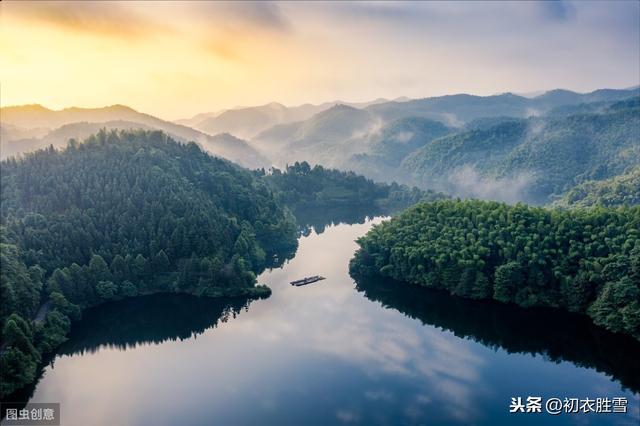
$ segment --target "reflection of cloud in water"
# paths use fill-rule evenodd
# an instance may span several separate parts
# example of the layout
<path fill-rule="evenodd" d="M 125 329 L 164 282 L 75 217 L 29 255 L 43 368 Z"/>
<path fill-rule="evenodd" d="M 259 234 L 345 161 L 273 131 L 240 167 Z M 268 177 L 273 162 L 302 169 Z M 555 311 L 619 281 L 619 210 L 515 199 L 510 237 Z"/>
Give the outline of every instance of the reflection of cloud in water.
<path fill-rule="evenodd" d="M 141 345 L 125 350 L 101 347 L 95 352 L 57 358 L 55 368 L 48 368 L 34 396 L 36 401 L 61 401 L 70 417 L 69 424 L 204 424 L 214 418 L 221 424 L 348 424 L 481 423 L 505 421 L 504 416 L 486 410 L 501 409 L 504 397 L 524 385 L 547 386 L 548 377 L 560 376 L 567 385 L 551 384 L 554 391 L 578 389 L 591 394 L 598 384 L 597 394 L 617 394 L 618 386 L 602 374 L 565 364 L 560 365 L 526 355 L 508 354 L 510 347 L 526 352 L 505 333 L 492 334 L 496 322 L 510 329 L 515 314 L 502 315 L 437 297 L 419 298 L 409 295 L 402 299 L 402 290 L 368 286 L 364 297 L 347 274 L 347 262 L 356 248 L 354 240 L 368 229 L 369 225 L 328 227 L 320 237 L 314 233 L 300 240 L 300 251 L 285 267 L 262 274 L 258 280 L 274 289 L 271 298 L 252 302 L 249 311 L 218 327 L 181 341 L 162 340 L 161 344 Z M 288 285 L 290 280 L 317 273 L 327 276 L 327 280 L 300 288 Z M 535 341 L 533 348 L 549 348 L 548 340 L 523 330 L 528 345 Z M 523 324 L 535 323 L 523 320 L 515 322 L 521 335 Z M 476 341 L 459 337 L 484 336 L 483 331 L 490 334 Z M 578 345 L 579 352 L 588 353 L 589 344 Z"/>
<path fill-rule="evenodd" d="M 356 423 L 360 421 L 360 415 L 356 411 L 345 409 L 339 409 L 336 413 L 336 417 L 340 422 L 345 423 Z"/>
<path fill-rule="evenodd" d="M 378 306 L 354 294 L 352 280 L 344 280 L 347 264 L 337 259 L 350 258 L 356 247 L 356 243 L 344 244 L 345 240 L 353 242 L 367 225 L 355 225 L 350 227 L 328 227 L 323 235 L 335 233 L 341 235 L 320 239 L 316 233 L 300 240 L 299 255 L 289 262 L 286 270 L 275 270 L 260 277 L 260 282 L 265 282 L 274 289 L 271 299 L 278 299 L 277 303 L 257 303 L 252 306 L 252 315 L 243 317 L 234 324 L 234 333 L 247 333 L 260 336 L 265 340 L 281 342 L 293 350 L 307 349 L 314 353 L 325 353 L 361 368 L 365 374 L 373 379 L 382 375 L 399 375 L 416 381 L 420 389 L 416 397 L 401 402 L 406 405 L 404 412 L 409 419 L 421 416 L 424 409 L 434 401 L 454 418 L 463 420 L 472 417 L 474 402 L 473 394 L 477 389 L 483 360 L 469 350 L 467 341 L 452 337 L 451 333 L 420 324 L 391 310 L 380 311 Z M 318 284 L 297 288 L 289 286 L 287 281 L 293 277 L 301 277 L 317 273 L 324 275 L 329 279 Z M 381 402 L 390 400 L 393 394 L 385 387 L 365 391 L 364 398 Z M 340 422 L 355 423 L 361 418 L 355 408 L 342 408 L 335 414 Z M 261 317 L 267 314 L 269 325 L 265 327 Z M 339 276 L 343 281 L 330 279 Z"/>
<path fill-rule="evenodd" d="M 390 401 L 393 399 L 393 395 L 391 392 L 387 391 L 384 389 L 378 389 L 376 390 L 367 390 L 364 394 L 365 398 L 375 401 Z"/>
<path fill-rule="evenodd" d="M 370 330 L 373 320 L 367 316 L 367 312 L 363 310 L 356 312 L 354 321 L 331 329 L 318 331 L 312 335 L 314 350 L 327 352 L 363 367 L 369 375 L 376 376 L 383 372 L 387 374 L 396 374 L 419 378 L 423 393 L 417 401 L 408 401 L 407 414 L 415 415 L 418 409 L 417 404 L 426 404 L 437 398 L 439 405 L 453 417 L 462 420 L 468 419 L 473 415 L 476 399 L 473 394 L 481 387 L 477 383 L 480 379 L 479 370 L 483 365 L 483 360 L 467 349 L 467 342 L 452 337 L 450 333 L 443 333 L 430 327 L 419 327 L 419 334 L 413 329 L 407 328 L 403 319 L 389 317 L 389 322 L 377 320 L 378 328 Z"/>

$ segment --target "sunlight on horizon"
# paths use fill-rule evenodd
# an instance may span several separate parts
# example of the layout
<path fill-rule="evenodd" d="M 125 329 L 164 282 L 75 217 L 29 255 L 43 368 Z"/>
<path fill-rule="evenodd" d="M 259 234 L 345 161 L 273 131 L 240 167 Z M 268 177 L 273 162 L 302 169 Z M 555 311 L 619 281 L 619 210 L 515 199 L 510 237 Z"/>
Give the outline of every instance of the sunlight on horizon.
<path fill-rule="evenodd" d="M 1 106 L 38 103 L 54 110 L 72 106 L 93 107 L 121 104 L 168 119 L 184 118 L 197 113 L 238 106 L 264 104 L 274 101 L 292 105 L 333 101 L 366 101 L 381 97 L 420 97 L 459 93 L 487 95 L 508 91 L 529 92 L 560 87 L 584 92 L 603 87 L 622 88 L 638 84 L 638 28 L 628 23 L 638 14 L 638 5 L 569 4 L 565 12 L 548 15 L 545 5 L 486 4 L 481 6 L 440 3 L 407 4 L 403 3 L 279 3 L 129 2 L 125 3 L 1 2 L 0 73 L 2 85 Z M 603 28 L 601 33 L 593 29 L 596 24 Z M 511 20 L 496 17 L 497 11 Z M 468 37 L 476 31 L 483 36 Z"/>

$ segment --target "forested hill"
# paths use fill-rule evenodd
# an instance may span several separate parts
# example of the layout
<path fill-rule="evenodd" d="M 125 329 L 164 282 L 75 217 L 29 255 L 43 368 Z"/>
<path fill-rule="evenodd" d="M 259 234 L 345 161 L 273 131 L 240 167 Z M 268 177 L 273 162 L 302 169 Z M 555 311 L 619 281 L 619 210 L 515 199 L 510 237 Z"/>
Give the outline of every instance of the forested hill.
<path fill-rule="evenodd" d="M 615 332 L 627 333 L 640 340 L 640 206 L 614 209 L 597 208 L 562 211 L 482 201 L 452 201 L 446 200 L 414 206 L 398 216 L 374 228 L 364 237 L 358 240 L 361 247 L 349 266 L 353 275 L 380 275 L 423 286 L 445 289 L 456 295 L 478 299 L 493 299 L 522 306 L 550 306 L 588 314 L 595 323 Z"/>
<path fill-rule="evenodd" d="M 578 208 L 599 205 L 607 207 L 626 205 L 632 206 L 640 204 L 640 165 L 623 174 L 601 181 L 587 181 L 573 188 L 552 204 L 559 207 Z"/>
<path fill-rule="evenodd" d="M 148 114 L 142 113 L 123 105 L 116 105 L 99 108 L 68 108 L 56 111 L 37 105 L 1 107 L 2 121 L 0 125 L 0 158 L 4 159 L 12 156 L 16 156 L 52 145 L 57 148 L 65 147 L 69 139 L 83 140 L 104 128 L 124 130 L 138 129 L 163 131 L 179 142 L 188 142 L 195 141 L 209 153 L 228 159 L 245 167 L 261 167 L 271 163 L 245 141 L 222 134 L 207 134 L 186 126 L 166 121 Z"/>
<path fill-rule="evenodd" d="M 612 178 L 640 164 L 640 106 L 638 97 L 615 103 L 592 112 L 567 115 L 554 115 L 524 119 L 497 119 L 494 126 L 482 126 L 436 139 L 410 154 L 403 161 L 401 168 L 419 184 L 462 196 L 482 197 L 486 195 L 492 197 L 513 191 L 512 197 L 502 199 L 506 201 L 523 201 L 539 204 L 548 203 L 553 196 L 559 196 L 577 185 L 589 180 L 603 180 Z M 488 195 L 479 190 L 486 187 Z"/>
<path fill-rule="evenodd" d="M 49 149 L 2 162 L 1 198 L 2 258 L 0 319 L 2 323 L 2 395 L 32 381 L 41 353 L 50 351 L 61 342 L 69 327 L 69 320 L 77 317 L 81 309 L 112 299 L 156 292 L 184 292 L 202 295 L 264 294 L 268 289 L 255 286 L 255 277 L 274 253 L 290 252 L 295 249 L 297 232 L 294 220 L 275 198 L 271 190 L 261 179 L 229 162 L 207 155 L 194 143 L 180 144 L 158 131 L 101 132 L 80 144 L 73 142 L 63 151 Z M 53 308 L 41 311 L 41 321 L 31 322 L 42 305 Z"/>
<path fill-rule="evenodd" d="M 389 184 L 375 182 L 355 173 L 326 168 L 319 165 L 312 167 L 305 161 L 295 163 L 282 170 L 273 167 L 268 174 L 263 170 L 258 171 L 278 195 L 284 204 L 291 208 L 294 213 L 303 210 L 345 208 L 343 209 L 367 208 L 370 214 L 392 213 L 421 201 L 431 201 L 447 198 L 444 194 L 393 183 Z"/>
<path fill-rule="evenodd" d="M 458 337 L 476 341 L 494 350 L 502 349 L 508 353 L 520 353 L 538 355 L 557 363 L 568 361 L 578 366 L 603 372 L 635 392 L 640 392 L 640 341 L 626 335 L 612 333 L 599 326 L 595 326 L 587 316 L 569 313 L 559 309 L 545 308 L 523 309 L 515 305 L 496 303 L 486 300 L 481 301 L 453 296 L 443 291 L 404 283 L 381 277 L 359 277 L 355 287 L 369 300 L 380 303 L 384 308 L 396 310 L 411 318 L 443 330 L 450 331 Z"/>

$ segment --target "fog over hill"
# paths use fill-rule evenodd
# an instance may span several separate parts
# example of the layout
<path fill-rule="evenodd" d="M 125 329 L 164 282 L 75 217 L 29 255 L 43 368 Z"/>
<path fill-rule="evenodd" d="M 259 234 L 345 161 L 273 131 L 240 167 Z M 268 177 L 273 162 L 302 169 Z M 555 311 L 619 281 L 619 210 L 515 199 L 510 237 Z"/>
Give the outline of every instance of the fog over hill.
<path fill-rule="evenodd" d="M 561 89 L 550 90 L 534 97 L 529 97 L 508 93 L 489 96 L 478 96 L 466 94 L 460 94 L 414 99 L 402 97 L 391 100 L 380 98 L 372 101 L 355 103 L 337 101 L 288 107 L 276 102 L 258 106 L 240 107 L 214 112 L 202 113 L 188 119 L 178 120 L 178 124 L 189 126 L 209 134 L 214 134 L 227 132 L 241 138 L 262 140 L 265 135 L 279 134 L 284 125 L 311 119 L 317 114 L 338 105 L 344 105 L 359 109 L 364 109 L 385 122 L 405 117 L 424 117 L 439 121 L 454 127 L 459 127 L 476 118 L 500 116 L 526 117 L 543 114 L 556 107 L 586 103 L 618 100 L 638 93 L 638 87 L 628 89 L 603 89 L 583 94 Z"/>
<path fill-rule="evenodd" d="M 640 164 L 640 98 L 636 97 L 624 101 L 613 103 L 600 112 L 582 113 L 571 115 L 552 115 L 522 119 L 505 120 L 484 128 L 477 128 L 457 133 L 437 139 L 410 154 L 402 161 L 401 168 L 414 182 L 466 197 L 491 198 L 512 202 L 523 201 L 539 204 L 548 202 L 550 197 L 559 195 L 588 180 L 610 179 Z"/>
<path fill-rule="evenodd" d="M 604 180 L 592 180 L 586 181 L 576 186 L 569 191 L 561 198 L 555 201 L 552 205 L 564 208 L 577 208 L 597 206 L 613 207 L 625 205 L 635 205 L 640 204 L 640 166 L 637 166 L 624 173 Z"/>
<path fill-rule="evenodd" d="M 381 98 L 370 102 L 308 104 L 292 107 L 273 102 L 262 106 L 242 107 L 210 113 L 203 113 L 177 123 L 166 121 L 122 105 L 99 108 L 69 108 L 57 111 L 38 105 L 30 105 L 2 108 L 1 139 L 2 158 L 47 146 L 63 147 L 69 138 L 82 139 L 100 129 L 160 129 L 181 142 L 195 141 L 212 154 L 226 158 L 248 168 L 279 166 L 301 161 L 357 172 L 379 181 L 396 181 L 447 192 L 458 196 L 545 203 L 583 182 L 611 179 L 635 166 L 640 155 L 638 109 L 639 87 L 627 89 L 603 89 L 582 93 L 559 89 L 528 97 L 507 93 L 489 96 L 462 94 L 418 99 L 400 98 L 390 101 Z"/>
<path fill-rule="evenodd" d="M 67 141 L 72 138 L 81 140 L 103 128 L 110 129 L 153 129 L 162 130 L 177 140 L 183 142 L 194 141 L 212 154 L 220 156 L 250 168 L 269 166 L 269 161 L 262 156 L 243 140 L 224 136 L 213 136 L 186 126 L 163 120 L 122 105 L 116 105 L 100 108 L 69 108 L 61 110 L 51 110 L 39 105 L 28 105 L 2 108 L 2 136 L 0 151 L 2 158 L 20 154 L 51 145 L 59 148 L 65 146 Z"/>
<path fill-rule="evenodd" d="M 541 95 L 531 98 L 508 93 L 489 96 L 477 96 L 465 94 L 460 94 L 411 100 L 406 102 L 388 102 L 370 106 L 366 109 L 386 120 L 409 116 L 419 116 L 434 119 L 453 126 L 460 126 L 476 118 L 500 116 L 524 117 L 543 114 L 553 108 L 563 105 L 618 100 L 639 94 L 638 89 L 627 90 L 603 89 L 584 94 L 559 89 L 546 92 Z"/>
<path fill-rule="evenodd" d="M 188 119 L 177 120 L 176 123 L 189 126 L 210 134 L 223 133 L 230 133 L 242 138 L 251 138 L 263 131 L 275 126 L 307 120 L 316 114 L 331 108 L 336 105 L 345 105 L 357 108 L 365 108 L 372 105 L 389 102 L 389 99 L 379 98 L 372 101 L 364 102 L 354 102 L 335 101 L 318 104 L 305 104 L 297 106 L 288 107 L 280 103 L 274 102 L 259 106 L 241 107 L 214 112 L 202 113 Z M 410 99 L 404 97 L 395 99 L 396 102 L 403 102 Z"/>
<path fill-rule="evenodd" d="M 365 109 L 360 109 L 347 105 L 337 104 L 314 115 L 307 120 L 275 126 L 259 134 L 251 141 L 253 145 L 271 158 L 274 163 L 280 165 L 302 160 L 308 160 L 329 166 L 341 166 L 340 159 L 368 151 L 369 139 L 381 129 L 382 123 L 380 119 Z"/>
<path fill-rule="evenodd" d="M 495 199 L 512 202 L 521 201 L 544 203 L 586 179 L 611 178 L 634 164 L 634 153 L 638 153 L 638 89 L 623 90 L 603 89 L 584 94 L 563 90 L 553 90 L 530 99 L 509 93 L 491 96 L 456 95 L 399 102 L 383 102 L 360 109 L 342 105 L 336 105 L 311 117 L 305 121 L 276 125 L 258 134 L 250 143 L 278 165 L 303 160 L 357 172 L 380 181 L 398 181 L 447 192 L 457 196 Z"/>

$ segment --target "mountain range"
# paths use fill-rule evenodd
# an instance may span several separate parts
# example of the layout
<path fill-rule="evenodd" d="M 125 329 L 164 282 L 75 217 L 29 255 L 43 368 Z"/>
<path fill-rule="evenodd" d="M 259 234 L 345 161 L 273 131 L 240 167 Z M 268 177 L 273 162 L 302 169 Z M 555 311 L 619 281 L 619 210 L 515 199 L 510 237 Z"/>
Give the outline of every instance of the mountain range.
<path fill-rule="evenodd" d="M 487 128 L 467 130 L 436 139 L 408 155 L 402 162 L 400 170 L 420 185 L 446 190 L 457 195 L 484 198 L 501 198 L 507 201 L 524 201 L 536 204 L 542 204 L 585 181 L 608 179 L 623 173 L 640 163 L 640 108 L 636 97 L 634 102 L 623 102 L 614 103 L 602 112 L 559 116 L 551 115 L 504 121 Z"/>
<path fill-rule="evenodd" d="M 97 108 L 71 108 L 55 111 L 39 105 L 2 107 L 0 125 L 0 146 L 2 159 L 50 145 L 62 148 L 70 138 L 81 140 L 101 129 L 160 129 L 179 141 L 194 141 L 211 154 L 226 158 L 248 168 L 279 167 L 301 161 L 357 172 L 379 181 L 397 181 L 446 192 L 452 195 L 544 204 L 562 196 L 578 184 L 614 179 L 637 166 L 640 156 L 639 87 L 626 89 L 601 89 L 586 94 L 557 89 L 530 98 L 509 93 L 487 96 L 461 94 L 419 99 L 399 98 L 391 101 L 383 99 L 354 104 L 335 102 L 287 107 L 278 103 L 199 114 L 189 119 L 171 122 L 119 105 Z"/>
<path fill-rule="evenodd" d="M 177 140 L 183 142 L 194 141 L 211 154 L 229 159 L 249 168 L 268 166 L 270 162 L 245 141 L 226 134 L 210 135 L 187 126 L 166 121 L 123 105 L 116 105 L 100 108 L 69 108 L 61 110 L 51 110 L 39 105 L 26 105 L 24 106 L 6 107 L 1 110 L 1 123 L 2 137 L 0 145 L 0 151 L 2 158 L 20 154 L 47 146 L 63 147 L 70 138 L 81 140 L 103 128 L 128 130 L 140 128 L 145 130 L 154 129 L 161 130 Z"/>
<path fill-rule="evenodd" d="M 189 126 L 210 134 L 225 132 L 244 138 L 252 138 L 262 131 L 266 130 L 273 126 L 302 121 L 309 119 L 314 115 L 330 108 L 335 105 L 345 105 L 361 109 L 371 105 L 390 102 L 382 97 L 368 102 L 352 103 L 340 101 L 327 102 L 320 104 L 304 104 L 299 106 L 287 107 L 279 103 L 275 102 L 260 106 L 242 107 L 214 112 L 198 114 L 190 119 L 177 120 L 177 123 Z M 400 102 L 408 100 L 408 98 L 398 98 L 393 101 Z"/>

